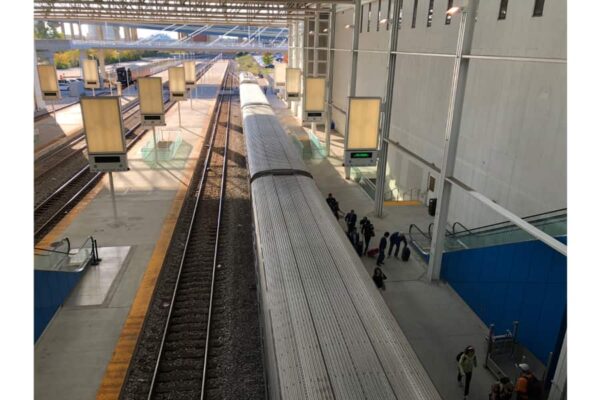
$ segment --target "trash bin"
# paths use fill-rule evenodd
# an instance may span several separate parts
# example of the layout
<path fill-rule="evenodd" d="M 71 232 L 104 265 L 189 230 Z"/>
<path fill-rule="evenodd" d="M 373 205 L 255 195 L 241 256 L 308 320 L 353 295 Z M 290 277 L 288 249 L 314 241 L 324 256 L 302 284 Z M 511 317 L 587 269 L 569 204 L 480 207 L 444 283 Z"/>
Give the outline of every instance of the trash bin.
<path fill-rule="evenodd" d="M 437 202 L 437 198 L 433 198 L 429 200 L 428 207 L 428 211 L 429 215 L 434 216 L 435 216 L 436 206 Z"/>

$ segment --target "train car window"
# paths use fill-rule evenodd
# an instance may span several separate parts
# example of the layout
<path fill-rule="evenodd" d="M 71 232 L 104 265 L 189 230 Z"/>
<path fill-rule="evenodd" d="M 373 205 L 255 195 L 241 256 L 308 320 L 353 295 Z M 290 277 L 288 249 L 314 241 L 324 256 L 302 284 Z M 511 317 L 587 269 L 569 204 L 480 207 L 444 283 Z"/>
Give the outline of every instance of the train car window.
<path fill-rule="evenodd" d="M 543 11 L 545 0 L 535 0 L 533 15 L 533 17 L 543 16 Z"/>
<path fill-rule="evenodd" d="M 414 0 L 413 9 L 412 21 L 411 28 L 415 28 L 416 27 L 417 13 L 418 4 L 418 0 Z"/>
<path fill-rule="evenodd" d="M 452 16 L 450 14 L 446 13 L 445 20 L 445 24 L 448 25 L 451 23 Z M 448 4 L 447 9 L 448 10 L 453 7 L 453 0 L 448 0 Z"/>
<path fill-rule="evenodd" d="M 429 6 L 426 25 L 427 27 L 431 27 L 432 23 L 433 11 L 434 4 L 434 0 L 430 0 L 429 2 Z"/>
<path fill-rule="evenodd" d="M 508 0 L 501 0 L 500 5 L 499 15 L 498 16 L 498 20 L 502 20 L 506 19 L 507 9 L 508 4 Z"/>
<path fill-rule="evenodd" d="M 360 33 L 364 32 L 363 31 L 363 22 L 365 15 L 365 5 L 363 5 L 362 8 L 362 13 L 360 21 Z"/>

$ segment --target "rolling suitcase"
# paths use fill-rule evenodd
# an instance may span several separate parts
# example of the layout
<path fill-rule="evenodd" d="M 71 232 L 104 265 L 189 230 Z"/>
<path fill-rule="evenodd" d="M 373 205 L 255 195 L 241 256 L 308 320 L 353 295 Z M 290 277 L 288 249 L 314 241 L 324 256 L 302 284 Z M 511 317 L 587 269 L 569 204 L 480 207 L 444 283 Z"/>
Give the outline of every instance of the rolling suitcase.
<path fill-rule="evenodd" d="M 411 251 L 410 251 L 409 247 L 405 245 L 402 251 L 401 256 L 402 261 L 408 261 L 410 256 Z"/>

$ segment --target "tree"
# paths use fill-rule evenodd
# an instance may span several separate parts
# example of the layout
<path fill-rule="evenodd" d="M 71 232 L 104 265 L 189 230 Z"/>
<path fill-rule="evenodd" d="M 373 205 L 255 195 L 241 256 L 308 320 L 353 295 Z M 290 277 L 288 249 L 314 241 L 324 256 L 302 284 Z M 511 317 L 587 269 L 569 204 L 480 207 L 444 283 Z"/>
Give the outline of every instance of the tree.
<path fill-rule="evenodd" d="M 56 23 L 50 24 L 43 21 L 36 21 L 34 25 L 34 37 L 37 39 L 64 39 L 64 34 L 58 31 L 58 24 Z"/>
<path fill-rule="evenodd" d="M 267 52 L 268 53 L 264 53 L 262 57 L 263 63 L 266 65 L 264 66 L 269 65 L 273 63 L 273 56 L 271 53 Z"/>

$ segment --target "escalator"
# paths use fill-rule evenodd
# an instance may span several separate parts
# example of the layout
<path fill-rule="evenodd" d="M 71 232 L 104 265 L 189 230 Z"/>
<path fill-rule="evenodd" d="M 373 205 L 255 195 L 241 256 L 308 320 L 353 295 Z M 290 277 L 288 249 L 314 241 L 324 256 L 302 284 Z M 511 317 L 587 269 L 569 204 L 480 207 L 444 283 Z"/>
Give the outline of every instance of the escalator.
<path fill-rule="evenodd" d="M 444 250 L 445 252 L 486 247 L 504 244 L 528 241 L 537 239 L 510 221 L 506 221 L 474 228 L 468 228 L 460 222 L 455 222 L 450 229 L 446 229 L 446 236 Z M 563 208 L 539 214 L 528 216 L 523 219 L 542 231 L 553 237 L 567 236 L 567 209 Z M 409 241 L 424 259 L 428 261 L 431 244 L 433 223 L 431 223 L 425 231 L 414 224 L 409 225 Z"/>

